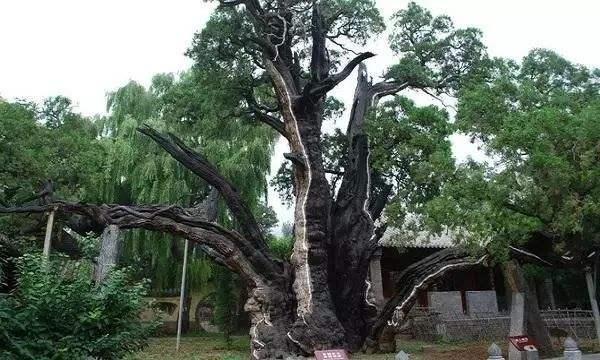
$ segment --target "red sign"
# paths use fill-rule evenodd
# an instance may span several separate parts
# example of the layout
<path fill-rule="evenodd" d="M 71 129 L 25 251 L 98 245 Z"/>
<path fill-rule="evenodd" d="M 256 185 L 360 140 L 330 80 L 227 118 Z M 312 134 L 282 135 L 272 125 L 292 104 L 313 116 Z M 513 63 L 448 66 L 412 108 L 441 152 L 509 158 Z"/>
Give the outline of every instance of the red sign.
<path fill-rule="evenodd" d="M 334 350 L 329 350 L 315 351 L 315 355 L 317 360 L 348 360 L 348 358 L 347 354 L 345 350 L 337 349 L 332 349 Z"/>
<path fill-rule="evenodd" d="M 535 341 L 531 338 L 525 335 L 522 335 L 518 336 L 513 336 L 509 337 L 510 342 L 511 342 L 516 349 L 520 351 L 529 351 L 536 350 Z"/>

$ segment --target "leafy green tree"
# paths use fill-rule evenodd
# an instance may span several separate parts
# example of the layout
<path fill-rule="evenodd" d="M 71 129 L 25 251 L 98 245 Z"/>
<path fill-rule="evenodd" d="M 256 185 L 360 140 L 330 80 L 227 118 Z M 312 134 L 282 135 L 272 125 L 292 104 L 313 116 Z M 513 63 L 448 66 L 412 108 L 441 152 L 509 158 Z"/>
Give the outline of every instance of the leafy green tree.
<path fill-rule="evenodd" d="M 73 112 L 68 99 L 60 97 L 47 99 L 41 107 L 33 103 L 25 102 L 10 102 L 0 99 L 0 174 L 0 203 L 7 205 L 19 204 L 32 198 L 40 189 L 40 183 L 48 179 L 53 179 L 56 192 L 60 192 L 65 199 L 93 200 L 93 190 L 98 184 L 97 175 L 101 170 L 101 160 L 104 151 L 96 139 L 97 133 L 93 121 Z"/>
<path fill-rule="evenodd" d="M 101 286 L 96 286 L 90 275 L 92 264 L 88 261 L 75 261 L 61 258 L 50 261 L 43 258 L 39 255 L 26 255 L 19 259 L 19 289 L 12 296 L 0 299 L 0 358 L 5 359 L 85 359 L 91 357 L 102 359 L 120 359 L 125 355 L 139 350 L 144 347 L 157 324 L 143 322 L 140 317 L 141 313 L 148 306 L 144 298 L 147 288 L 144 282 L 137 283 L 132 282 L 126 270 L 113 270 Z"/>
<path fill-rule="evenodd" d="M 41 200 L 38 195 L 47 179 L 52 180 L 55 195 L 65 200 L 77 200 L 88 201 L 99 200 L 93 195 L 101 183 L 102 161 L 105 151 L 101 141 L 97 139 L 98 132 L 93 121 L 74 112 L 68 99 L 60 97 L 46 99 L 42 106 L 29 102 L 10 102 L 0 99 L 0 204 L 6 206 L 39 204 Z M 41 217 L 34 216 L 26 219 L 13 217 L 0 220 L 2 232 L 12 238 L 32 235 L 43 229 L 45 223 Z M 59 217 L 58 222 L 63 223 L 65 219 Z"/>
<path fill-rule="evenodd" d="M 539 340 L 541 350 L 551 350 L 551 343 L 537 310 L 537 300 L 525 282 L 523 272 L 515 262 L 507 262 L 513 246 L 522 246 L 555 264 L 590 268 L 593 264 L 595 251 L 598 247 L 598 229 L 597 222 L 600 197 L 598 157 L 600 98 L 600 71 L 573 64 L 551 51 L 539 49 L 533 51 L 519 63 L 498 59 L 488 68 L 488 74 L 473 80 L 460 91 L 456 125 L 485 151 L 489 160 L 485 162 L 469 161 L 459 166 L 443 185 L 439 194 L 417 210 L 416 223 L 435 234 L 450 230 L 457 237 L 457 242 L 469 245 L 473 252 L 488 252 L 496 261 L 505 262 L 503 269 L 511 284 L 521 284 L 510 290 L 527 293 L 528 331 Z"/>
<path fill-rule="evenodd" d="M 552 256 L 560 262 L 561 255 L 568 255 L 562 261 L 579 264 L 586 263 L 588 254 L 599 245 L 599 228 L 596 220 L 599 215 L 600 194 L 598 144 L 600 140 L 600 71 L 573 64 L 550 50 L 534 50 L 519 63 L 498 60 L 489 79 L 469 87 L 460 94 L 456 126 L 479 143 L 491 160 L 486 163 L 469 162 L 459 167 L 453 179 L 445 187 L 440 197 L 428 204 L 425 211 L 431 224 L 443 224 L 453 229 L 466 241 L 476 246 L 481 245 L 483 239 L 488 239 L 495 254 L 506 257 L 508 245 L 529 243 L 538 251 Z"/>
<path fill-rule="evenodd" d="M 397 97 L 376 107 L 368 125 L 368 129 L 371 141 L 371 158 L 376 177 L 375 187 L 392 186 L 391 200 L 386 207 L 386 217 L 390 223 L 407 224 L 407 214 L 419 211 L 423 204 L 436 195 L 454 169 L 454 165 L 449 138 L 453 131 L 446 112 L 434 106 L 418 107 L 411 101 L 402 97 Z"/>
<path fill-rule="evenodd" d="M 179 78 L 166 74 L 155 76 L 148 90 L 133 81 L 108 96 L 108 108 L 110 115 L 105 119 L 103 132 L 111 143 L 103 195 L 106 200 L 114 199 L 122 203 L 161 204 L 174 204 L 182 206 L 199 206 L 209 193 L 209 185 L 188 171 L 179 163 L 172 161 L 168 153 L 156 151 L 154 144 L 136 135 L 136 128 L 144 124 L 177 134 L 181 138 L 198 145 L 223 172 L 233 179 L 237 179 L 236 184 L 243 191 L 246 200 L 252 207 L 265 232 L 276 223 L 273 212 L 260 201 L 264 197 L 266 185 L 265 178 L 269 170 L 269 160 L 275 138 L 269 130 L 248 121 L 242 116 L 233 114 L 235 109 L 230 96 L 226 96 L 214 83 L 215 77 L 202 70 L 195 69 L 183 74 Z M 182 243 L 172 236 L 150 231 L 136 231 L 127 236 L 125 258 L 127 263 L 137 263 L 150 262 L 150 266 L 144 266 L 153 280 L 153 288 L 157 291 L 179 287 L 183 249 Z M 186 291 L 205 289 L 213 273 L 212 265 L 200 248 L 194 247 L 191 253 Z M 189 315 L 187 311 L 184 315 L 184 332 L 187 328 Z M 239 140 L 233 147 L 228 139 L 231 135 Z M 221 211 L 221 221 L 228 222 L 225 212 Z M 222 113 L 231 114 L 223 119 Z"/>

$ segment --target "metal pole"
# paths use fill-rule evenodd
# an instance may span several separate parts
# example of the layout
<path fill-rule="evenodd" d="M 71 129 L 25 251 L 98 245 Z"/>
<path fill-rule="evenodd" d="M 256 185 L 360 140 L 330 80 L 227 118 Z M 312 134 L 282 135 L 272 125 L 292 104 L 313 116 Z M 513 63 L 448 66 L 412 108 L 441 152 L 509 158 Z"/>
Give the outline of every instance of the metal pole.
<path fill-rule="evenodd" d="M 597 339 L 596 339 L 600 344 L 600 314 L 596 297 L 595 283 L 594 285 L 593 281 L 593 277 L 591 273 L 591 270 L 588 266 L 585 270 L 585 274 L 588 292 L 590 300 L 592 311 L 593 313 Z"/>
<path fill-rule="evenodd" d="M 179 311 L 177 327 L 177 332 L 176 351 L 179 351 L 181 337 L 182 319 L 184 300 L 184 296 L 185 284 L 187 264 L 188 252 L 188 241 L 186 238 L 184 249 L 184 255 L 182 273 L 181 285 L 180 294 Z"/>
<path fill-rule="evenodd" d="M 47 222 L 47 225 L 45 237 L 43 252 L 43 254 L 45 258 L 49 258 L 51 243 L 51 237 L 53 225 L 55 211 L 53 210 L 52 210 L 49 215 Z"/>

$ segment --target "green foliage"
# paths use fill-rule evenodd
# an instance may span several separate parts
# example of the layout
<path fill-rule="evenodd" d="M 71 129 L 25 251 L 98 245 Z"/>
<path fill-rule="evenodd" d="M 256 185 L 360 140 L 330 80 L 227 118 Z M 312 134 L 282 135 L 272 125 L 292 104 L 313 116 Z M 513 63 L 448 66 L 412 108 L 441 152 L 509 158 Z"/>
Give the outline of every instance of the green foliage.
<path fill-rule="evenodd" d="M 100 238 L 96 236 L 92 233 L 82 236 L 77 237 L 77 245 L 81 253 L 82 257 L 88 260 L 93 261 L 99 255 L 100 245 Z"/>
<path fill-rule="evenodd" d="M 366 45 L 367 41 L 375 34 L 381 33 L 385 28 L 384 20 L 381 16 L 374 0 L 331 0 L 322 2 L 322 16 L 324 17 L 330 41 L 340 42 L 343 43 L 349 41 L 361 45 Z"/>
<path fill-rule="evenodd" d="M 215 311 L 214 309 L 215 322 L 223 333 L 225 339 L 228 346 L 231 346 L 231 335 L 234 329 L 233 319 L 234 319 L 235 296 L 233 290 L 233 274 L 228 269 L 221 267 L 217 267 L 215 279 L 216 286 L 215 301 Z"/>
<path fill-rule="evenodd" d="M 294 199 L 293 188 L 293 173 L 292 166 L 290 162 L 283 162 L 274 177 L 271 179 L 270 184 L 279 195 L 279 197 L 282 203 L 289 206 L 293 204 Z"/>
<path fill-rule="evenodd" d="M 0 299 L 0 356 L 4 359 L 84 359 L 88 357 L 103 359 L 118 359 L 145 346 L 148 337 L 157 325 L 153 323 L 143 323 L 140 319 L 140 313 L 147 305 L 143 297 L 146 292 L 146 283 L 132 283 L 126 270 L 113 270 L 102 285 L 95 285 L 91 277 L 91 263 L 83 261 L 70 261 L 60 258 L 51 262 L 38 255 L 24 255 L 19 261 L 19 288 L 15 294 L 5 299 Z"/>
<path fill-rule="evenodd" d="M 496 60 L 486 80 L 471 84 L 460 93 L 457 127 L 479 143 L 490 157 L 489 163 L 479 164 L 469 162 L 459 167 L 453 179 L 442 192 L 441 196 L 430 203 L 427 210 L 432 223 L 444 224 L 459 231 L 479 245 L 492 241 L 491 245 L 502 255 L 509 243 L 522 243 L 535 238 L 542 239 L 559 253 L 571 251 L 575 254 L 587 255 L 586 251 L 600 243 L 598 219 L 600 215 L 600 159 L 598 149 L 600 138 L 600 71 L 573 64 L 549 50 L 534 50 L 519 64 L 509 61 Z"/>
<path fill-rule="evenodd" d="M 0 99 L 0 206 L 29 205 L 40 204 L 37 195 L 45 181 L 51 179 L 54 185 L 54 196 L 63 200 L 86 201 L 97 201 L 96 190 L 102 181 L 102 168 L 105 149 L 97 138 L 96 126 L 91 120 L 73 112 L 70 100 L 63 97 L 54 97 L 46 100 L 42 106 L 28 102 L 10 102 Z M 27 217 L 19 216 L 0 217 L 0 230 L 14 239 L 21 239 L 24 233 L 33 233 L 43 227 L 43 218 L 40 214 Z"/>
<path fill-rule="evenodd" d="M 387 219 L 398 224 L 404 224 L 407 213 L 417 213 L 423 204 L 438 194 L 439 189 L 454 169 L 450 143 L 448 138 L 453 129 L 449 122 L 447 112 L 434 106 L 418 107 L 409 99 L 398 96 L 383 103 L 373 110 L 367 124 L 371 148 L 371 165 L 378 178 L 394 186 L 393 197 L 386 211 Z"/>
<path fill-rule="evenodd" d="M 34 103 L 16 102 L 8 102 L 0 99 L 0 175 L 0 204 L 7 205 L 31 201 L 33 195 L 40 190 L 40 183 L 48 179 L 52 179 L 56 188 L 55 192 L 65 199 L 93 200 L 93 189 L 97 188 L 98 175 L 101 171 L 103 151 L 101 144 L 96 140 L 97 133 L 92 121 L 72 112 L 69 99 L 60 97 L 47 99 L 41 109 Z"/>
<path fill-rule="evenodd" d="M 534 264 L 524 264 L 523 267 L 523 273 L 526 279 L 531 280 L 533 280 L 537 282 L 543 282 L 548 276 L 548 269 Z"/>
<path fill-rule="evenodd" d="M 281 236 L 272 236 L 269 240 L 268 246 L 272 254 L 280 259 L 285 260 L 289 259 L 293 251 L 294 240 L 292 234 L 284 234 Z"/>
<path fill-rule="evenodd" d="M 266 236 L 270 234 L 272 230 L 278 223 L 277 215 L 272 207 L 263 205 L 262 203 L 259 203 L 255 212 L 257 215 L 257 221 L 260 228 L 262 232 Z"/>
<path fill-rule="evenodd" d="M 392 200 L 386 210 L 386 216 L 394 226 L 404 227 L 407 214 L 421 212 L 424 204 L 439 194 L 440 189 L 455 169 L 448 137 L 455 131 L 446 112 L 434 106 L 419 107 L 404 97 L 396 96 L 391 100 L 380 103 L 373 107 L 366 123 L 371 147 L 370 159 L 372 170 L 371 181 L 373 197 L 377 196 L 386 186 L 393 185 Z M 491 63 L 487 56 L 485 47 L 481 41 L 481 31 L 472 28 L 456 29 L 448 16 L 434 16 L 427 10 L 411 1 L 408 7 L 394 14 L 390 45 L 399 60 L 384 73 L 385 80 L 406 83 L 411 88 L 425 91 L 430 94 L 455 94 L 466 85 L 485 78 Z M 337 189 L 347 161 L 348 137 L 337 128 L 334 133 L 323 136 L 324 167 L 330 174 L 329 178 L 333 194 Z M 292 175 L 290 165 L 286 163 L 280 169 L 271 183 L 288 204 L 292 199 Z M 329 105 L 333 109 L 337 108 L 335 102 Z"/>
<path fill-rule="evenodd" d="M 389 69 L 386 77 L 402 82 L 408 82 L 417 87 L 430 88 L 438 92 L 449 92 L 457 90 L 462 86 L 480 75 L 480 71 L 486 68 L 487 62 L 486 50 L 481 40 L 482 35 L 480 30 L 473 28 L 455 29 L 451 19 L 444 15 L 435 17 L 426 9 L 411 1 L 406 9 L 401 10 L 394 15 L 394 25 L 390 40 L 391 49 L 401 57 L 398 63 Z"/>
<path fill-rule="evenodd" d="M 202 53 L 218 54 L 216 65 L 220 66 L 226 63 L 235 68 L 237 64 L 245 63 L 249 64 L 262 62 L 260 51 L 247 41 L 253 38 L 268 38 L 272 30 L 263 24 L 255 24 L 245 10 L 238 7 L 224 7 L 216 10 L 203 31 L 196 35 L 193 46 L 189 53 L 200 66 L 213 66 Z M 320 9 L 327 38 L 332 45 L 329 50 L 330 59 L 334 65 L 339 65 L 342 59 L 352 54 L 351 49 L 357 45 L 364 46 L 372 36 L 382 32 L 385 28 L 384 21 L 376 5 L 374 0 L 325 0 L 314 4 Z M 302 0 L 288 3 L 286 12 L 290 15 L 288 19 L 287 34 L 305 73 L 310 74 L 306 65 L 310 61 L 311 49 L 312 15 L 313 10 L 311 2 Z M 266 11 L 274 13 L 280 11 L 280 2 L 268 0 L 260 4 Z"/>
<path fill-rule="evenodd" d="M 108 104 L 110 115 L 104 121 L 104 133 L 111 143 L 102 196 L 108 201 L 143 204 L 175 204 L 187 207 L 197 205 L 209 193 L 208 185 L 177 162 L 150 140 L 137 133 L 136 128 L 145 123 L 161 130 L 174 133 L 203 154 L 218 167 L 221 173 L 235 184 L 260 219 L 264 218 L 266 227 L 272 227 L 272 217 L 259 200 L 265 193 L 269 161 L 275 136 L 272 130 L 243 116 L 222 116 L 234 112 L 241 98 L 231 89 L 233 85 L 221 71 L 213 66 L 208 68 L 189 71 L 178 78 L 167 74 L 155 75 L 149 90 L 133 82 L 110 94 Z M 180 266 L 183 250 L 183 242 L 175 237 L 144 231 L 134 231 L 126 238 L 125 255 L 131 263 L 150 262 L 145 276 L 151 276 L 154 290 L 178 287 Z M 193 251 L 190 261 L 191 287 L 195 289 L 204 286 L 211 276 L 210 262 L 198 251 Z M 221 213 L 222 220 L 227 218 L 224 209 Z M 216 82 L 220 78 L 224 81 Z"/>

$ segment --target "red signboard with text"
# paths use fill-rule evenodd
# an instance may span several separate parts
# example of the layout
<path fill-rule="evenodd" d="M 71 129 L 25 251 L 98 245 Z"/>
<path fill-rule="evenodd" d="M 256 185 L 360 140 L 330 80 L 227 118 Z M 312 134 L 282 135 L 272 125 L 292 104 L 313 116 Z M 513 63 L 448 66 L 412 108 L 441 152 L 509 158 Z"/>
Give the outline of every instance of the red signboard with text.
<path fill-rule="evenodd" d="M 536 345 L 534 340 L 528 336 L 524 335 L 519 335 L 521 336 L 513 336 L 509 337 L 510 342 L 514 345 L 517 350 L 522 351 L 527 351 L 536 350 Z"/>
<path fill-rule="evenodd" d="M 332 349 L 334 350 L 329 350 L 315 351 L 316 360 L 348 360 L 348 358 L 347 354 L 345 350 L 337 349 Z"/>

